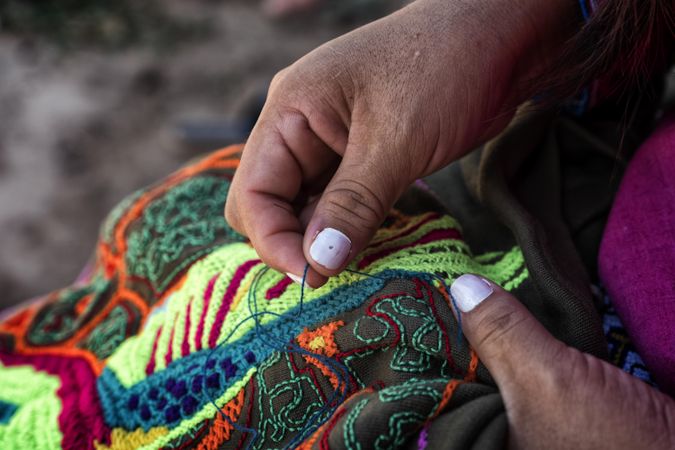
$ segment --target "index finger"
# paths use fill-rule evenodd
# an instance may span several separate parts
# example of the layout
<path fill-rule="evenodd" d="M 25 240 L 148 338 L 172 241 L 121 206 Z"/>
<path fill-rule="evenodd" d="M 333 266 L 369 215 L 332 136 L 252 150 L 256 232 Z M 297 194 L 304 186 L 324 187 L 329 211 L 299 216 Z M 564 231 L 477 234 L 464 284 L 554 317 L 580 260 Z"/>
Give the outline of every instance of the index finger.
<path fill-rule="evenodd" d="M 245 147 L 239 168 L 235 174 L 228 198 L 227 217 L 233 226 L 248 237 L 263 261 L 275 269 L 301 278 L 307 263 L 302 250 L 304 230 L 293 204 L 305 182 L 310 182 L 329 166 L 333 158 L 337 156 L 312 132 L 303 117 L 293 117 L 281 121 L 279 127 L 263 119 L 258 123 Z M 326 278 L 310 269 L 307 281 L 312 286 L 322 285 Z"/>

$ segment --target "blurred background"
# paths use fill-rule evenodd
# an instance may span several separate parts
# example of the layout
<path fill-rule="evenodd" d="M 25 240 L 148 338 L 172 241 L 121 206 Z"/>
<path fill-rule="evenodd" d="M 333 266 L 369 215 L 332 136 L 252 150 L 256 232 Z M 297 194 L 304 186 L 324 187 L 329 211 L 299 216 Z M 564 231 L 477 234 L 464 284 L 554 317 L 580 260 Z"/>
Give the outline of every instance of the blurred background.
<path fill-rule="evenodd" d="M 100 223 L 110 209 L 127 194 L 161 178 L 199 154 L 245 139 L 261 107 L 269 80 L 279 70 L 322 43 L 401 6 L 402 0 L 313 0 L 291 0 L 311 7 L 285 14 L 256 0 L 0 0 L 0 309 L 71 283 L 92 255 Z"/>

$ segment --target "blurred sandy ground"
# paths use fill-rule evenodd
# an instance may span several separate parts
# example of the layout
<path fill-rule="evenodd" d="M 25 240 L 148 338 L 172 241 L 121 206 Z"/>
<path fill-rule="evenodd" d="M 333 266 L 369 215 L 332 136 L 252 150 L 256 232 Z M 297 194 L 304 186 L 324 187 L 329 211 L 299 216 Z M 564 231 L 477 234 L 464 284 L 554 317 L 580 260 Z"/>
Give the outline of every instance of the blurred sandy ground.
<path fill-rule="evenodd" d="M 358 24 L 311 16 L 284 23 L 272 22 L 260 13 L 257 1 L 160 0 L 162 17 L 148 16 L 147 9 L 134 19 L 138 29 L 131 30 L 114 15 L 106 19 L 105 11 L 98 13 L 93 32 L 86 30 L 87 18 L 38 31 L 12 29 L 0 14 L 0 67 L 0 308 L 69 284 L 91 256 L 100 223 L 112 206 L 129 193 L 160 178 L 203 151 L 180 140 L 176 126 L 186 121 L 230 120 L 240 114 L 244 100 L 260 90 L 277 71 L 320 44 Z"/>

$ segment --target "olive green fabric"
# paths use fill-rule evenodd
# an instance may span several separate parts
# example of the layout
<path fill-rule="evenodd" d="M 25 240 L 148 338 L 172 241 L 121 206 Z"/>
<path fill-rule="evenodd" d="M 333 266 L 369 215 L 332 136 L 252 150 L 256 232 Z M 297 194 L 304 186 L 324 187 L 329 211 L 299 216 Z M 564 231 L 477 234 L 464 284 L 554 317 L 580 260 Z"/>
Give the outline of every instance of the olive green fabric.
<path fill-rule="evenodd" d="M 568 343 L 602 358 L 606 345 L 590 294 L 591 262 L 617 178 L 611 132 L 598 139 L 601 128 L 585 119 L 584 125 L 552 113 L 521 113 L 501 136 L 431 180 L 443 189 L 441 201 L 426 190 L 412 189 L 398 203 L 367 248 L 351 263 L 349 270 L 316 291 L 304 292 L 285 275 L 266 268 L 251 246 L 227 226 L 221 212 L 237 162 L 238 148 L 220 150 L 122 203 L 103 228 L 95 270 L 76 288 L 58 291 L 29 314 L 20 313 L 0 324 L 0 360 L 5 376 L 17 378 L 21 374 L 7 368 L 22 366 L 51 373 L 65 387 L 54 394 L 60 406 L 38 417 L 58 425 L 64 438 L 47 442 L 65 448 L 138 446 L 141 438 L 146 448 L 350 448 L 499 449 L 508 442 L 508 424 L 502 399 L 492 378 L 459 331 L 446 286 L 463 273 L 473 272 L 493 278 L 520 299 L 553 334 Z M 38 438 L 39 428 L 11 425 L 4 442 Z M 6 403 L 5 409 L 20 418 L 25 405 Z M 217 401 L 228 421 L 210 407 Z"/>
<path fill-rule="evenodd" d="M 626 161 L 649 130 L 655 106 L 648 104 L 642 108 L 647 114 L 630 128 L 622 127 L 619 114 L 598 114 L 579 119 L 549 112 L 523 110 L 502 134 L 478 150 L 426 180 L 438 199 L 463 226 L 463 237 L 474 252 L 505 250 L 517 244 L 522 250 L 529 273 L 528 282 L 513 292 L 555 337 L 583 351 L 602 358 L 607 357 L 607 346 L 591 292 L 591 282 L 596 280 L 596 256 L 604 225 Z M 504 448 L 507 442 L 508 426 L 503 404 L 497 390 L 488 384 L 467 383 L 459 386 L 446 410 L 427 429 L 427 449 L 481 449 Z"/>
<path fill-rule="evenodd" d="M 636 107 L 642 116 L 627 128 L 622 121 L 623 115 L 617 105 L 579 119 L 556 113 L 537 111 L 526 105 L 506 130 L 494 140 L 427 180 L 448 210 L 463 226 L 465 240 L 475 252 L 508 248 L 516 243 L 522 249 L 536 294 L 522 295 L 520 299 L 557 338 L 581 350 L 600 357 L 606 357 L 606 346 L 601 324 L 591 295 L 590 284 L 596 280 L 597 252 L 608 213 L 627 160 L 650 129 L 655 108 L 654 102 L 646 102 Z"/>

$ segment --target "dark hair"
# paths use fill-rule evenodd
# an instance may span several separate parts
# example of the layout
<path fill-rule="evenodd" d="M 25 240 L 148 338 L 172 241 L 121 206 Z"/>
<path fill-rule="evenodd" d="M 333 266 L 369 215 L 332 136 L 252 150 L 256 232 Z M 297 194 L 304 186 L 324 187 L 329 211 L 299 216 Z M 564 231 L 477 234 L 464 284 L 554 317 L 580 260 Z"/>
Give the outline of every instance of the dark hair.
<path fill-rule="evenodd" d="M 675 0 L 603 0 L 592 16 L 567 43 L 555 67 L 537 83 L 546 84 L 544 89 L 554 99 L 564 98 L 577 92 L 586 84 L 600 76 L 610 82 L 612 91 L 619 93 L 633 87 L 642 85 L 656 73 L 665 71 L 671 61 L 675 27 L 674 14 Z"/>

